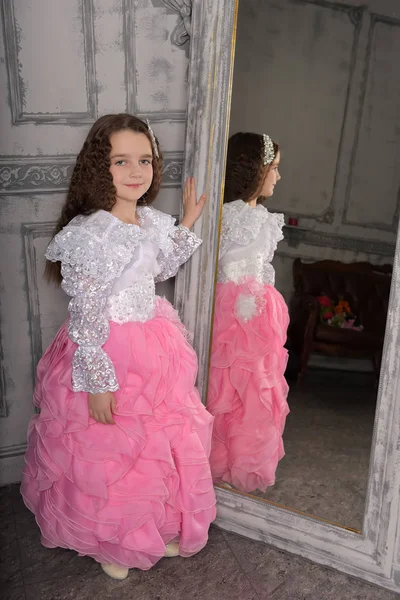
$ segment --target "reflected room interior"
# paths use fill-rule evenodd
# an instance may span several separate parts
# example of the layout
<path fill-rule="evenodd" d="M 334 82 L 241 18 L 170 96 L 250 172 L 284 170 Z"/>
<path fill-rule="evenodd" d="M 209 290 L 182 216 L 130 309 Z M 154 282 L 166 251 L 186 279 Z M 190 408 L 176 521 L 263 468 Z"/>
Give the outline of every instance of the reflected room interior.
<path fill-rule="evenodd" d="M 362 530 L 383 345 L 399 214 L 400 132 L 398 128 L 400 83 L 394 60 L 400 51 L 400 29 L 388 18 L 384 19 L 357 5 L 301 0 L 245 0 L 239 1 L 229 135 L 244 131 L 266 133 L 281 146 L 281 180 L 273 196 L 265 204 L 270 212 L 285 213 L 284 240 L 278 244 L 273 263 L 276 275 L 275 285 L 289 306 L 290 322 L 286 346 L 289 358 L 285 376 L 290 387 L 288 401 L 290 410 L 283 435 L 285 455 L 278 464 L 275 483 L 263 493 L 254 489 L 251 495 L 356 531 Z"/>

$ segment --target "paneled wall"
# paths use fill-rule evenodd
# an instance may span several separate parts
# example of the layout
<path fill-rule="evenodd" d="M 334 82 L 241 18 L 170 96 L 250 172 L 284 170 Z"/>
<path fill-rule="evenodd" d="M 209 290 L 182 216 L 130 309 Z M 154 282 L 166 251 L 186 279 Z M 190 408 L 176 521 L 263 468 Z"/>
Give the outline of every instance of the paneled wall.
<path fill-rule="evenodd" d="M 184 0 L 70 0 L 2 0 L 2 27 L 0 45 L 0 88 L 7 92 L 0 95 L 0 284 L 1 288 L 0 409 L 0 484 L 19 480 L 26 446 L 26 428 L 33 411 L 32 396 L 35 369 L 40 356 L 66 317 L 67 298 L 61 290 L 50 287 L 43 280 L 44 254 L 65 196 L 74 161 L 90 126 L 98 116 L 111 112 L 129 112 L 149 118 L 162 146 L 165 160 L 162 191 L 155 205 L 171 214 L 179 214 L 186 110 L 186 83 L 188 63 L 188 27 L 190 20 L 190 5 Z M 171 297 L 173 288 L 164 283 L 160 291 Z"/>

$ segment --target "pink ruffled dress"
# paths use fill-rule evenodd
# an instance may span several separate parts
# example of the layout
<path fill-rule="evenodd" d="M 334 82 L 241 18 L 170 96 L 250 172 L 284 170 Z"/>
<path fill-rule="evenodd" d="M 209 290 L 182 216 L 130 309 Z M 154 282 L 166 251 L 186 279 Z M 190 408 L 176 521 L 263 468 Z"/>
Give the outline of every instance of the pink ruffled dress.
<path fill-rule="evenodd" d="M 34 402 L 40 411 L 29 424 L 27 449 L 21 491 L 27 507 L 36 515 L 44 546 L 69 548 L 103 563 L 112 563 L 123 567 L 149 569 L 165 554 L 165 545 L 179 538 L 181 556 L 190 556 L 202 549 L 207 542 L 209 525 L 215 519 L 215 497 L 209 463 L 213 419 L 202 404 L 195 386 L 197 359 L 194 351 L 185 338 L 184 329 L 173 307 L 166 300 L 155 296 L 155 282 L 172 277 L 202 242 L 183 226 L 175 227 L 172 217 L 148 207 L 139 209 L 140 226 L 125 224 L 109 213 L 101 210 L 90 216 L 78 216 L 52 240 L 46 253 L 48 259 L 62 263 L 63 288 L 71 298 L 68 321 L 60 330 L 38 365 Z M 89 417 L 87 394 L 113 390 L 116 398 L 115 425 L 103 425 Z"/>
<path fill-rule="evenodd" d="M 284 347 L 289 319 L 286 303 L 274 286 L 275 274 L 271 264 L 278 242 L 282 239 L 283 215 L 270 213 L 261 203 L 254 209 L 240 199 L 223 205 L 223 211 L 211 359 L 207 408 L 215 418 L 210 460 L 214 483 L 230 483 L 242 492 L 263 491 L 275 483 L 275 473 L 279 461 L 284 455 L 282 436 L 289 408 L 287 402 L 288 387 L 284 375 L 287 363 L 287 352 Z"/>

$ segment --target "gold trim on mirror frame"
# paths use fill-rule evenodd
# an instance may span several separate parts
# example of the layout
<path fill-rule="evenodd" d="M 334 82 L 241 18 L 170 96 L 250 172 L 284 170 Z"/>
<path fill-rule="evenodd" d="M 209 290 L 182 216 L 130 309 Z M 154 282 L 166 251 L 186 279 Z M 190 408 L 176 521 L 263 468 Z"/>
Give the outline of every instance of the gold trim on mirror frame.
<path fill-rule="evenodd" d="M 285 505 L 269 500 L 260 496 L 256 496 L 250 493 L 245 493 L 238 490 L 231 486 L 228 487 L 223 484 L 217 484 L 213 487 L 217 487 L 224 490 L 242 495 L 242 496 L 250 498 L 278 508 L 282 510 L 289 510 L 289 511 L 303 516 L 309 518 L 346 530 L 359 535 L 362 535 L 362 530 L 359 530 L 330 520 L 323 517 L 320 517 L 311 513 L 305 512 L 298 509 L 289 507 Z"/>
<path fill-rule="evenodd" d="M 219 213 L 218 224 L 217 243 L 214 270 L 214 277 L 213 288 L 214 294 L 212 306 L 209 344 L 210 351 L 208 355 L 207 368 L 207 382 L 205 394 L 205 404 L 207 407 L 208 395 L 208 378 L 210 369 L 211 353 L 213 330 L 215 306 L 215 291 L 217 282 L 218 268 L 218 262 L 222 221 L 222 214 L 225 180 L 226 157 L 229 134 L 229 129 L 231 102 L 233 85 L 233 76 L 237 29 L 237 24 L 239 4 L 239 0 L 235 0 L 235 6 L 233 18 L 233 24 L 231 48 L 230 63 L 229 82 L 227 100 L 226 128 L 223 152 L 223 165 L 219 201 Z M 214 136 L 214 125 L 212 123 L 210 133 L 210 142 L 208 156 L 208 173 L 211 165 L 212 155 L 212 143 Z"/>

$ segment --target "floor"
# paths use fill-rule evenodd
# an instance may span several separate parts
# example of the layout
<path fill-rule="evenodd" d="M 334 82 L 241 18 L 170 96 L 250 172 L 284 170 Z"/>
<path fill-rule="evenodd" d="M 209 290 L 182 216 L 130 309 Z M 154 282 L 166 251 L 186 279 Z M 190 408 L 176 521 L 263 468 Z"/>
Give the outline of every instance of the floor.
<path fill-rule="evenodd" d="M 189 559 L 174 558 L 161 560 L 152 570 L 145 572 L 133 570 L 125 581 L 117 582 L 107 578 L 93 560 L 62 549 L 49 550 L 41 547 L 39 532 L 33 517 L 23 504 L 16 485 L 0 489 L 0 559 L 0 599 L 5 600 L 239 600 L 394 600 L 400 596 L 280 551 L 269 546 L 227 533 L 212 526 L 210 532 L 210 539 L 206 548 L 196 556 Z"/>
<path fill-rule="evenodd" d="M 288 400 L 291 412 L 288 416 L 284 433 L 285 455 L 277 469 L 276 484 L 264 493 L 253 494 L 272 501 L 357 530 L 362 530 L 377 394 L 374 377 L 371 373 L 362 373 L 314 369 L 310 370 L 302 386 L 291 383 Z"/>

